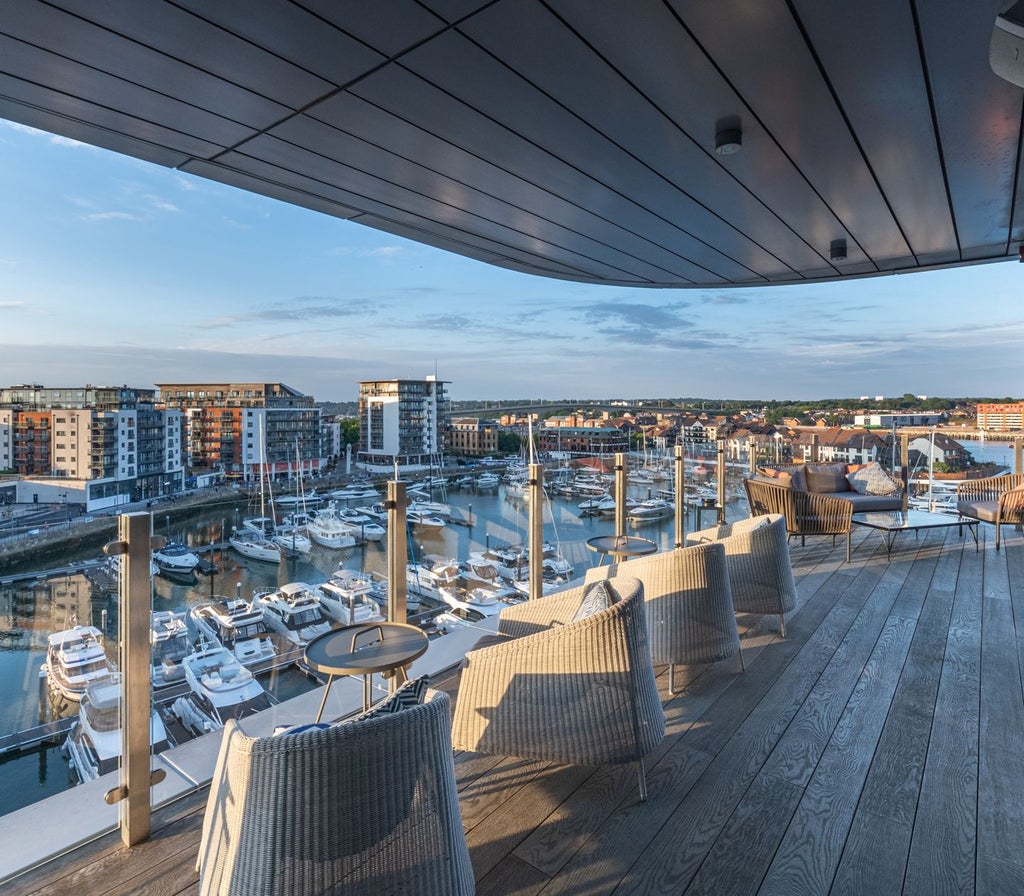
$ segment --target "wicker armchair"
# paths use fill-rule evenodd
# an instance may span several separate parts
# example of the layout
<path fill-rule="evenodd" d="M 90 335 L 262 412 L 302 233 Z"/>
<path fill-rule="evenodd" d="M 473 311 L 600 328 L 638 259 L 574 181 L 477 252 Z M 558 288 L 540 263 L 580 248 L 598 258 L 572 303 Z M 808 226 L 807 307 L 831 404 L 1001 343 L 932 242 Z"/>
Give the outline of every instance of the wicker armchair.
<path fill-rule="evenodd" d="M 204 820 L 198 865 L 200 896 L 261 896 L 335 893 L 375 895 L 406 893 L 448 895 L 474 893 L 474 880 L 457 800 L 450 735 L 450 698 L 442 692 L 428 692 L 426 703 L 394 713 L 285 736 L 250 738 L 231 720 L 225 727 Z"/>
<path fill-rule="evenodd" d="M 778 614 L 780 631 L 785 638 L 785 614 L 795 609 L 796 589 L 788 548 L 785 519 L 780 513 L 741 520 L 731 525 L 716 526 L 687 534 L 686 539 L 688 544 L 717 542 L 722 544 L 725 551 L 735 612 L 764 615 Z"/>
<path fill-rule="evenodd" d="M 573 622 L 585 589 L 577 588 L 505 609 L 499 618 L 499 632 L 510 640 L 467 653 L 454 713 L 452 738 L 455 749 L 584 765 L 638 762 L 641 801 L 647 798 L 643 759 L 664 739 L 665 721 L 650 660 L 641 584 L 633 578 L 616 578 L 607 583 L 620 598 L 608 608 Z"/>
<path fill-rule="evenodd" d="M 643 583 L 646 612 L 653 662 L 669 664 L 669 692 L 675 695 L 674 678 L 675 665 L 706 664 L 738 656 L 742 670 L 743 662 L 723 544 L 715 543 L 672 550 L 626 561 L 612 568 L 615 575 L 634 576 Z M 609 567 L 596 567 L 588 573 L 588 580 L 604 576 Z"/>
<path fill-rule="evenodd" d="M 753 478 L 743 480 L 752 517 L 768 514 L 782 514 L 785 519 L 787 536 L 800 536 L 802 545 L 808 535 L 832 535 L 834 544 L 836 535 L 846 535 L 846 561 L 850 561 L 853 506 L 851 502 L 840 498 L 800 491 L 776 485 Z"/>
<path fill-rule="evenodd" d="M 961 516 L 994 524 L 996 528 L 996 551 L 1000 546 L 1000 530 L 1003 525 L 1013 525 L 1020 526 L 1024 521 L 1024 491 L 1012 491 L 1024 483 L 1024 474 L 1010 474 L 982 479 L 962 481 L 957 486 L 957 510 Z"/>

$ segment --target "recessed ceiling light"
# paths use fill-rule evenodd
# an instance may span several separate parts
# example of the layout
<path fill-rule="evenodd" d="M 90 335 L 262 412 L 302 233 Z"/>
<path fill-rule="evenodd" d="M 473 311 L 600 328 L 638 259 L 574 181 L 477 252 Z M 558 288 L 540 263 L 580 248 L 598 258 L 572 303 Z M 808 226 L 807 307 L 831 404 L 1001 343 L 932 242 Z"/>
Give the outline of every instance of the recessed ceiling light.
<path fill-rule="evenodd" d="M 725 128 L 717 131 L 715 137 L 715 150 L 718 155 L 731 155 L 737 153 L 741 149 L 742 143 L 742 131 L 738 128 Z"/>

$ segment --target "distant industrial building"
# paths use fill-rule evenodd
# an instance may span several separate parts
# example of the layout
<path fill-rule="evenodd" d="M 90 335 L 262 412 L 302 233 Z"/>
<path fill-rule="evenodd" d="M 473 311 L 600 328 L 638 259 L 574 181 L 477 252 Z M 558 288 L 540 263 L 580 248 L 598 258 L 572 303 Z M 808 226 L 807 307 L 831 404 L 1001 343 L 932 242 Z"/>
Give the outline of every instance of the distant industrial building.
<path fill-rule="evenodd" d="M 390 471 L 397 466 L 400 470 L 426 470 L 439 463 L 446 449 L 447 405 L 444 382 L 430 375 L 422 380 L 403 379 L 364 381 L 359 383 L 359 412 L 360 433 L 355 465 L 378 472 Z"/>
<path fill-rule="evenodd" d="M 891 429 L 891 428 L 931 426 L 942 424 L 945 418 L 942 413 L 887 412 L 854 415 L 854 425 L 867 427 Z"/>

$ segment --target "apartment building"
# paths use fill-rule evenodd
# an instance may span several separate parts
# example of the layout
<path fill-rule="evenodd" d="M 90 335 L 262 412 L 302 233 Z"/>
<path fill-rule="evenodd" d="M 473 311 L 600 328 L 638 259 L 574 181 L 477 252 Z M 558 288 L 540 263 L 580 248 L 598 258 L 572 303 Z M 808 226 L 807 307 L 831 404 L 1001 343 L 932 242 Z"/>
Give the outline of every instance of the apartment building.
<path fill-rule="evenodd" d="M 448 434 L 448 449 L 451 453 L 472 456 L 488 456 L 496 453 L 498 449 L 498 423 L 494 420 L 471 417 L 451 419 Z"/>
<path fill-rule="evenodd" d="M 141 501 L 182 490 L 181 413 L 155 407 L 155 390 L 120 387 L 94 387 L 50 388 L 37 385 L 0 388 L 0 467 L 26 478 L 18 501 L 81 503 L 91 510 Z"/>
<path fill-rule="evenodd" d="M 314 472 L 321 467 L 325 456 L 325 442 L 320 411 L 313 398 L 283 383 L 170 383 L 158 384 L 162 405 L 182 414 L 182 438 L 187 466 L 192 471 L 217 470 L 232 478 L 257 482 L 262 468 L 275 479 L 288 479 Z"/>
<path fill-rule="evenodd" d="M 429 376 L 422 380 L 401 379 L 365 381 L 359 383 L 359 407 L 360 435 L 355 464 L 369 470 L 388 471 L 396 467 L 406 470 L 423 470 L 437 464 L 446 449 L 447 412 L 446 383 Z"/>
<path fill-rule="evenodd" d="M 979 403 L 976 408 L 977 424 L 978 428 L 984 430 L 1009 431 L 1018 431 L 1024 429 L 1024 403 L 993 403 L 983 404 Z"/>

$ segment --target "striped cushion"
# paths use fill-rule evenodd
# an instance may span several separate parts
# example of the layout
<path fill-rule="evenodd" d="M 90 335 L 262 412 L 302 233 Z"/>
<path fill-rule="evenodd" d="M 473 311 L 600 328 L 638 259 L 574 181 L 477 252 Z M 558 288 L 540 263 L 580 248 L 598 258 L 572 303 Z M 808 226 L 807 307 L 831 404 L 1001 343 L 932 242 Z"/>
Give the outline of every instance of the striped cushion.
<path fill-rule="evenodd" d="M 353 721 L 361 721 L 381 715 L 400 712 L 404 709 L 423 703 L 429 682 L 428 676 L 423 675 L 406 682 L 389 698 L 356 717 Z"/>

